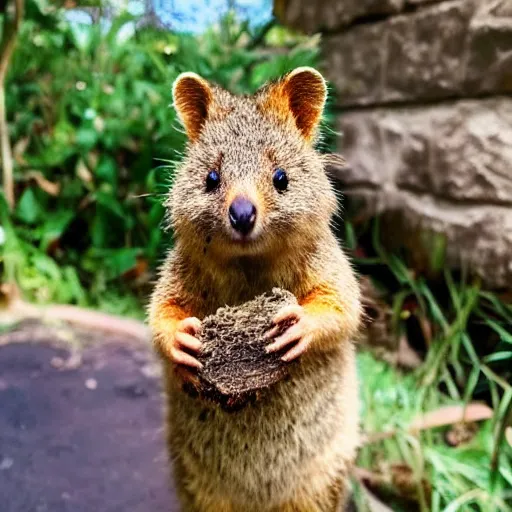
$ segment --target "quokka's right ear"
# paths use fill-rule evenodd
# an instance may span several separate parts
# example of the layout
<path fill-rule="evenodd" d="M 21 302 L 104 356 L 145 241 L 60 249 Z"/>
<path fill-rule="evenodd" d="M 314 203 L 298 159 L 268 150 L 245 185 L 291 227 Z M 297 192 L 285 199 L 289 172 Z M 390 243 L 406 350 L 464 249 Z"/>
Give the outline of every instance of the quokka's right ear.
<path fill-rule="evenodd" d="M 195 142 L 199 136 L 206 120 L 213 101 L 213 93 L 210 85 L 205 79 L 194 73 L 190 72 L 186 72 L 179 75 L 176 79 L 173 85 L 173 98 L 174 106 L 191 142 Z"/>
<path fill-rule="evenodd" d="M 274 113 L 283 123 L 293 119 L 295 125 L 304 139 L 311 142 L 315 139 L 317 129 L 320 122 L 327 95 L 327 86 L 324 78 L 317 70 L 310 67 L 299 67 L 290 72 L 280 80 L 263 87 L 258 94 L 258 101 L 265 111 Z"/>

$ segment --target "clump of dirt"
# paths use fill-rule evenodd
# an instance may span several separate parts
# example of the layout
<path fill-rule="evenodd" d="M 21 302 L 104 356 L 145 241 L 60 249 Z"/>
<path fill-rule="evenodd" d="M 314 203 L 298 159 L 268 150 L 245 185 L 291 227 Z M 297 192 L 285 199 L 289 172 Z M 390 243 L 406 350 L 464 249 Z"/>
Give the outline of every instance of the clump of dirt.
<path fill-rule="evenodd" d="M 198 358 L 203 364 L 203 368 L 198 372 L 199 384 L 195 390 L 203 397 L 214 401 L 221 405 L 223 409 L 230 411 L 238 410 L 257 399 L 262 391 L 288 376 L 289 364 L 281 359 L 283 352 L 267 353 L 264 348 L 272 341 L 263 336 L 273 327 L 272 319 L 280 309 L 287 305 L 297 305 L 297 300 L 290 292 L 275 288 L 271 292 L 263 294 L 240 306 L 219 308 L 216 313 L 205 318 L 202 323 L 201 331 L 198 337 L 203 346 Z M 280 334 L 290 326 L 290 322 L 280 324 Z"/>

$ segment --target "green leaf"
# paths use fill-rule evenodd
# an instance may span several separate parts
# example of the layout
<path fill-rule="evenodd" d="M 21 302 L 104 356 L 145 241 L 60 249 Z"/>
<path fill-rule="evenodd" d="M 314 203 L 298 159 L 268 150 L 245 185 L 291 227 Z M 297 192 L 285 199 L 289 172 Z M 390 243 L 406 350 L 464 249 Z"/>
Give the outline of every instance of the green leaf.
<path fill-rule="evenodd" d="M 27 188 L 22 195 L 20 199 L 16 208 L 16 217 L 27 224 L 35 224 L 39 219 L 42 214 L 42 209 L 40 205 L 32 188 Z"/>
<path fill-rule="evenodd" d="M 58 266 L 55 261 L 51 258 L 45 255 L 40 252 L 36 252 L 33 256 L 33 261 L 34 265 L 37 270 L 51 279 L 55 283 L 61 282 L 61 272 Z"/>
<path fill-rule="evenodd" d="M 74 218 L 75 212 L 71 210 L 62 210 L 50 215 L 46 220 L 42 227 L 41 248 L 45 252 L 49 245 L 54 241 L 59 239 Z"/>
<path fill-rule="evenodd" d="M 95 197 L 99 205 L 100 205 L 105 209 L 116 215 L 121 219 L 125 219 L 125 213 L 122 206 L 114 195 L 103 191 L 98 191 L 95 193 Z"/>
<path fill-rule="evenodd" d="M 116 278 L 134 268 L 137 262 L 137 257 L 141 251 L 137 248 L 125 248 L 113 252 L 109 255 L 108 262 L 108 270 L 109 268 L 108 277 L 111 279 Z"/>
<path fill-rule="evenodd" d="M 108 236 L 109 227 L 109 223 L 108 221 L 109 217 L 106 213 L 104 207 L 98 206 L 92 222 L 91 231 L 92 242 L 94 247 L 98 248 L 105 247 Z"/>
<path fill-rule="evenodd" d="M 109 156 L 105 155 L 101 159 L 95 170 L 95 173 L 99 180 L 107 182 L 115 186 L 117 185 L 117 166 L 115 160 Z"/>
<path fill-rule="evenodd" d="M 81 283 L 76 269 L 70 266 L 66 266 L 63 270 L 63 274 L 67 284 L 67 288 L 70 294 L 69 301 L 75 302 L 83 307 L 87 304 L 87 300 L 84 288 L 83 288 Z"/>
<path fill-rule="evenodd" d="M 102 249 L 89 251 L 87 258 L 88 261 L 87 266 L 91 269 L 95 269 L 100 268 L 107 280 L 111 280 L 116 279 L 135 267 L 137 262 L 137 258 L 142 252 L 140 248 L 122 248 L 120 249 Z"/>
<path fill-rule="evenodd" d="M 98 138 L 98 134 L 94 128 L 84 128 L 79 129 L 76 136 L 76 141 L 79 146 L 85 151 L 89 151 L 96 145 Z"/>
<path fill-rule="evenodd" d="M 81 23 L 71 23 L 69 26 L 73 41 L 75 45 L 79 50 L 83 52 L 87 52 L 90 48 L 93 40 L 94 25 L 88 25 Z"/>

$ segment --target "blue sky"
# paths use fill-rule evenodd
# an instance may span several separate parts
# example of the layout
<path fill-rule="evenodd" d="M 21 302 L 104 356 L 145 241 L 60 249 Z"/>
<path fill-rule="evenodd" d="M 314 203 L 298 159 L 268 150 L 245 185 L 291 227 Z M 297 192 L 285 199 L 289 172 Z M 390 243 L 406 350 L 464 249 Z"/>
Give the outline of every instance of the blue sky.
<path fill-rule="evenodd" d="M 152 0 L 156 12 L 163 23 L 171 29 L 176 31 L 198 33 L 202 32 L 210 25 L 215 23 L 229 11 L 230 7 L 234 8 L 240 20 L 248 20 L 254 26 L 265 24 L 272 16 L 272 0 Z M 131 14 L 138 15 L 143 14 L 143 0 L 113 0 L 113 4 L 119 6 L 126 6 Z M 90 23 L 91 19 L 88 14 L 78 9 L 66 12 L 69 20 L 79 23 Z"/>
<path fill-rule="evenodd" d="M 272 4 L 271 0 L 235 0 L 231 2 L 228 0 L 153 0 L 156 12 L 164 23 L 176 30 L 181 31 L 198 32 L 202 31 L 210 24 L 215 22 L 222 16 L 228 12 L 230 5 L 234 5 L 237 12 L 242 19 L 248 19 L 252 24 L 256 25 L 264 23 L 269 20 L 271 16 Z"/>

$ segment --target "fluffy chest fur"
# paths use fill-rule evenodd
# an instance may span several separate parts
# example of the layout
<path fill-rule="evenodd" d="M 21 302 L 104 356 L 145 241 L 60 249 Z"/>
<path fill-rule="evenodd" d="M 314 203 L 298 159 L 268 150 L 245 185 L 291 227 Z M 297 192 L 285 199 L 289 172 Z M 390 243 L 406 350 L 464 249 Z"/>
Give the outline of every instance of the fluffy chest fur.
<path fill-rule="evenodd" d="M 216 312 L 217 308 L 227 305 L 238 305 L 249 300 L 276 287 L 288 290 L 296 296 L 299 300 L 314 287 L 321 274 L 321 269 L 312 270 L 314 266 L 321 266 L 322 255 L 308 247 L 288 248 L 284 242 L 282 252 L 279 257 L 254 256 L 242 258 L 223 259 L 217 255 L 202 254 L 200 258 L 194 258 L 194 253 L 189 247 L 179 245 L 171 256 L 168 265 L 168 271 L 172 278 L 173 284 L 178 290 L 184 306 L 195 312 L 195 316 L 203 317 Z M 322 252 L 337 251 L 335 243 L 325 243 Z"/>
<path fill-rule="evenodd" d="M 244 511 L 265 511 L 293 499 L 299 499 L 305 488 L 310 495 L 317 486 L 319 491 L 338 477 L 346 475 L 348 462 L 353 459 L 358 442 L 357 429 L 357 388 L 352 346 L 345 349 L 316 359 L 314 363 L 296 365 L 290 378 L 264 393 L 260 400 L 235 413 L 228 413 L 214 405 L 188 396 L 169 382 L 169 443 L 177 471 L 186 473 L 189 493 L 196 495 L 224 496 Z"/>

